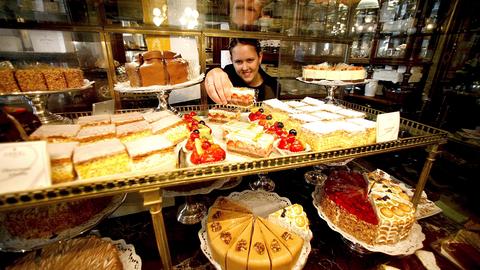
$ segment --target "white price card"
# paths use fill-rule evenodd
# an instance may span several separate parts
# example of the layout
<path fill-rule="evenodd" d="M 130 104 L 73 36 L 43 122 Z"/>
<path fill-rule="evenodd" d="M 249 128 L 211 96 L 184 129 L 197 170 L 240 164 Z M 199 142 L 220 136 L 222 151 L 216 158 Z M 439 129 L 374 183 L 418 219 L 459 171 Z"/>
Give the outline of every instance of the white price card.
<path fill-rule="evenodd" d="M 377 127 L 376 142 L 379 143 L 398 139 L 399 128 L 400 124 L 400 114 L 397 110 L 397 112 L 386 113 L 377 115 L 377 121 L 376 119 Z"/>
<path fill-rule="evenodd" d="M 0 193 L 21 191 L 41 187 L 51 186 L 50 158 L 47 152 L 46 141 L 35 141 L 32 142 L 4 143 L 0 144 Z"/>

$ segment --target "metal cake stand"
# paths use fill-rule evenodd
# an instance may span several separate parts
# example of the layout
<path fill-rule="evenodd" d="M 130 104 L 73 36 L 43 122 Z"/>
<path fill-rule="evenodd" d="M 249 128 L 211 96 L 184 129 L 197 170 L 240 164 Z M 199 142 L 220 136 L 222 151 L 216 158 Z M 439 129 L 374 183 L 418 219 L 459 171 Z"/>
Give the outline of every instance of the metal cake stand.
<path fill-rule="evenodd" d="M 24 96 L 28 103 L 32 108 L 33 113 L 38 117 L 39 121 L 43 124 L 69 124 L 73 123 L 71 119 L 63 116 L 58 115 L 48 111 L 47 106 L 47 102 L 50 95 L 53 94 L 82 91 L 91 88 L 95 82 L 91 81 L 85 80 L 83 86 L 79 88 L 70 88 L 58 90 L 39 91 L 21 92 L 4 93 L 0 93 L 0 96 Z"/>
<path fill-rule="evenodd" d="M 169 104 L 168 100 L 171 92 L 174 90 L 180 89 L 196 85 L 202 82 L 205 76 L 204 74 L 200 74 L 200 75 L 188 81 L 182 83 L 171 85 L 157 85 L 142 87 L 131 87 L 129 81 L 118 83 L 115 85 L 114 90 L 121 93 L 140 94 L 156 94 L 159 101 L 159 105 L 153 111 L 158 111 L 169 110 L 176 113 L 176 109 Z"/>
<path fill-rule="evenodd" d="M 327 80 L 306 80 L 301 77 L 296 77 L 297 80 L 305 83 L 318 85 L 327 87 L 327 95 L 324 100 L 326 104 L 338 104 L 338 103 L 334 97 L 335 90 L 339 87 L 343 86 L 347 86 L 360 85 L 365 84 L 369 82 L 369 80 L 365 80 L 358 82 L 337 81 Z"/>

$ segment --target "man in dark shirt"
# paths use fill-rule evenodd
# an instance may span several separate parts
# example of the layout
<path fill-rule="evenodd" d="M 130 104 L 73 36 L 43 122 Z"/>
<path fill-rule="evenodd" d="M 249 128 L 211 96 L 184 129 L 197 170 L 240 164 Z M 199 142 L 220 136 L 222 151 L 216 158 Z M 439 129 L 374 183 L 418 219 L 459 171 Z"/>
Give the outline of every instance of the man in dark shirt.
<path fill-rule="evenodd" d="M 223 70 L 220 68 L 214 68 L 207 73 L 205 81 L 205 85 L 208 95 L 215 103 L 222 104 L 227 104 L 231 97 L 231 87 L 246 87 L 256 89 L 257 95 L 257 100 L 263 100 L 277 97 L 280 90 L 280 86 L 278 82 L 261 69 L 260 65 L 262 60 L 262 54 L 259 42 L 255 39 L 232 38 L 229 48 L 233 64 L 227 65 Z"/>

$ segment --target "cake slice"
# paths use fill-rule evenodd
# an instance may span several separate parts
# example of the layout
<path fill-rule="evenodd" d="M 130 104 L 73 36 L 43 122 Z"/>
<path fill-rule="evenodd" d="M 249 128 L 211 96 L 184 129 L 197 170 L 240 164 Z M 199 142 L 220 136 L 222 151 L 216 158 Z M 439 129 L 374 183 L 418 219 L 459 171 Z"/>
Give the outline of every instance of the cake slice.
<path fill-rule="evenodd" d="M 230 104 L 247 107 L 248 106 L 253 106 L 255 101 L 255 89 L 240 87 L 233 87 L 231 90 L 231 99 L 228 104 Z"/>
<path fill-rule="evenodd" d="M 75 138 L 80 129 L 80 125 L 42 125 L 31 134 L 30 137 L 31 140 L 45 140 L 49 142 L 64 142 L 75 141 Z"/>
<path fill-rule="evenodd" d="M 286 101 L 285 104 L 287 104 L 289 106 L 293 108 L 297 108 L 301 107 L 308 106 L 308 104 L 300 101 L 290 100 L 292 101 Z"/>
<path fill-rule="evenodd" d="M 314 151 L 324 151 L 339 148 L 341 148 L 342 144 L 342 137 L 343 133 L 341 127 L 337 124 L 332 124 L 332 122 L 313 122 L 302 125 L 301 130 L 298 136 L 300 140 L 310 145 Z"/>
<path fill-rule="evenodd" d="M 293 265 L 293 258 L 288 250 L 278 237 L 274 234 L 257 218 L 256 222 L 259 226 L 264 240 L 271 263 L 271 269 L 280 270 L 288 270 L 292 269 Z"/>
<path fill-rule="evenodd" d="M 149 122 L 147 123 L 152 123 L 157 121 L 163 118 L 170 116 L 175 115 L 174 113 L 168 110 L 165 110 L 161 111 L 154 111 L 143 113 L 142 115 L 145 121 Z"/>
<path fill-rule="evenodd" d="M 253 229 L 252 238 L 250 242 L 250 247 L 249 251 L 248 258 L 247 270 L 269 270 L 275 268 L 272 268 L 269 256 L 267 249 L 266 242 L 265 243 L 259 224 L 260 222 L 257 218 L 254 223 Z"/>
<path fill-rule="evenodd" d="M 338 111 L 343 109 L 342 107 L 332 104 L 320 104 L 315 106 L 321 111 L 325 111 L 334 113 Z"/>
<path fill-rule="evenodd" d="M 240 111 L 235 109 L 219 108 L 213 108 L 208 110 L 208 118 L 209 120 L 214 122 L 225 123 L 234 120 L 238 121 L 239 119 L 240 121 Z"/>
<path fill-rule="evenodd" d="M 370 120 L 359 118 L 353 118 L 351 119 L 347 119 L 346 121 L 360 126 L 366 129 L 366 133 L 364 145 L 372 144 L 376 144 L 376 122 Z"/>
<path fill-rule="evenodd" d="M 67 142 L 63 143 L 47 143 L 47 150 L 50 157 L 51 170 L 52 174 L 52 184 L 67 182 L 75 180 L 75 172 L 73 166 L 72 158 L 74 149 L 78 144 L 78 142 Z"/>
<path fill-rule="evenodd" d="M 295 204 L 286 207 L 268 215 L 267 220 L 271 222 L 279 225 L 285 227 L 291 228 L 302 236 L 307 236 L 309 233 L 309 222 L 308 218 L 301 205 Z"/>
<path fill-rule="evenodd" d="M 143 120 L 143 117 L 141 113 L 139 112 L 132 112 L 128 113 L 118 114 L 111 115 L 111 123 L 117 126 L 122 125 L 129 123 L 130 123 Z"/>
<path fill-rule="evenodd" d="M 349 109 L 340 109 L 342 110 L 335 111 L 335 113 L 341 115 L 345 118 L 365 118 L 365 113 Z"/>
<path fill-rule="evenodd" d="M 188 137 L 189 131 L 186 124 L 179 116 L 175 115 L 171 115 L 150 124 L 152 129 L 152 133 L 155 134 L 162 135 L 168 139 L 175 144 L 177 144 Z"/>
<path fill-rule="evenodd" d="M 288 115 L 291 114 L 298 113 L 298 110 L 291 108 L 290 106 L 283 102 L 277 99 L 271 99 L 263 101 L 263 105 L 262 105 L 266 114 L 271 114 L 273 119 L 277 120 L 275 121 L 283 122 L 288 119 Z"/>
<path fill-rule="evenodd" d="M 90 126 L 103 125 L 107 125 L 111 123 L 111 115 L 107 114 L 102 114 L 104 115 L 96 115 L 82 116 L 78 118 L 77 123 L 78 124 L 83 127 Z"/>
<path fill-rule="evenodd" d="M 251 218 L 228 229 L 222 230 L 219 235 L 210 241 L 209 242 L 212 255 L 213 259 L 220 265 L 222 269 L 225 269 L 226 257 L 229 248 L 233 245 L 236 240 L 248 226 L 251 226 L 252 222 Z"/>
<path fill-rule="evenodd" d="M 285 125 L 286 130 L 294 129 L 297 131 L 297 135 L 300 130 L 301 130 L 301 126 L 306 123 L 315 122 L 316 122 L 320 120 L 316 117 L 312 115 L 304 113 L 299 113 L 297 114 L 290 114 L 287 121 L 284 122 L 284 127 Z"/>
<path fill-rule="evenodd" d="M 322 105 L 326 103 L 322 101 L 321 100 L 309 97 L 306 97 L 300 101 L 302 102 L 309 105 L 314 106 Z"/>
<path fill-rule="evenodd" d="M 300 112 L 301 113 L 308 113 L 306 114 L 317 112 L 322 110 L 322 107 L 320 106 L 316 106 L 308 105 L 306 106 L 297 108 Z"/>
<path fill-rule="evenodd" d="M 246 269 L 248 262 L 248 257 L 250 245 L 253 225 L 252 223 L 253 219 L 250 219 L 249 223 L 242 233 L 241 233 L 230 247 L 227 252 L 226 263 L 225 262 L 226 268 L 224 269 Z"/>
<path fill-rule="evenodd" d="M 255 123 L 250 123 L 234 121 L 232 121 L 222 125 L 223 134 L 225 138 L 229 133 L 235 133 L 240 131 L 249 132 L 247 133 L 257 134 L 263 132 L 263 127 Z"/>
<path fill-rule="evenodd" d="M 206 227 L 208 240 L 211 241 L 217 237 L 222 231 L 227 230 L 237 225 L 253 218 L 252 214 L 232 212 L 236 214 L 231 214 L 228 218 L 220 219 L 215 219 L 214 216 L 219 211 L 214 209 L 212 214 L 212 208 L 209 213 L 207 220 Z M 223 212 L 224 210 L 220 210 Z"/>
<path fill-rule="evenodd" d="M 130 160 L 124 145 L 116 138 L 114 139 L 106 140 L 98 142 L 82 145 L 75 148 L 73 156 L 74 167 L 76 172 L 80 179 L 84 179 L 127 172 L 131 169 L 129 163 Z"/>
<path fill-rule="evenodd" d="M 136 121 L 138 122 L 134 122 L 122 125 L 116 127 L 116 137 L 120 139 L 123 143 L 134 140 L 151 135 L 152 134 L 150 125 L 145 121 Z"/>
<path fill-rule="evenodd" d="M 232 132 L 228 134 L 225 138 L 227 147 L 227 150 L 249 156 L 254 157 L 258 157 L 263 158 L 268 157 L 271 153 L 273 149 L 273 144 L 276 138 L 272 135 L 261 132 L 256 134 L 243 130 L 242 131 Z"/>
<path fill-rule="evenodd" d="M 259 217 L 258 219 L 277 237 L 288 250 L 292 257 L 292 266 L 295 264 L 299 257 L 302 249 L 304 241 L 302 237 L 293 232 L 292 232 L 285 228 Z"/>
<path fill-rule="evenodd" d="M 251 213 L 251 211 L 240 203 L 224 197 L 219 197 L 217 199 L 212 206 L 212 208 L 216 208 L 226 210 L 239 212 L 244 213 Z"/>
<path fill-rule="evenodd" d="M 341 120 L 345 117 L 343 116 L 338 114 L 325 111 L 318 111 L 311 114 L 311 115 L 315 117 L 320 121 L 336 121 Z"/>
<path fill-rule="evenodd" d="M 76 137 L 76 140 L 82 143 L 90 143 L 99 141 L 109 139 L 115 138 L 116 133 L 116 129 L 115 125 L 111 124 L 107 125 L 89 126 L 87 126 L 82 128 L 78 133 Z"/>
<path fill-rule="evenodd" d="M 126 149 L 130 157 L 132 170 L 140 172 L 140 171 L 163 170 L 172 170 L 177 168 L 177 156 L 175 152 L 175 146 L 171 141 L 160 135 L 153 135 L 125 142 Z"/>

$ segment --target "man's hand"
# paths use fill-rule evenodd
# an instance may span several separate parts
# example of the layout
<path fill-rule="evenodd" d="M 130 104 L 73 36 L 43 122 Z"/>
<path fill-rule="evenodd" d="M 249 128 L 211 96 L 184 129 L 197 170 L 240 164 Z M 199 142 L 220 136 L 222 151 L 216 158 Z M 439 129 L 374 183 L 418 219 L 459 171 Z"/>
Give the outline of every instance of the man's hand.
<path fill-rule="evenodd" d="M 231 96 L 231 89 L 233 86 L 227 74 L 220 68 L 214 68 L 207 73 L 205 80 L 205 87 L 207 91 L 208 96 L 216 103 L 225 105 L 230 100 Z"/>

